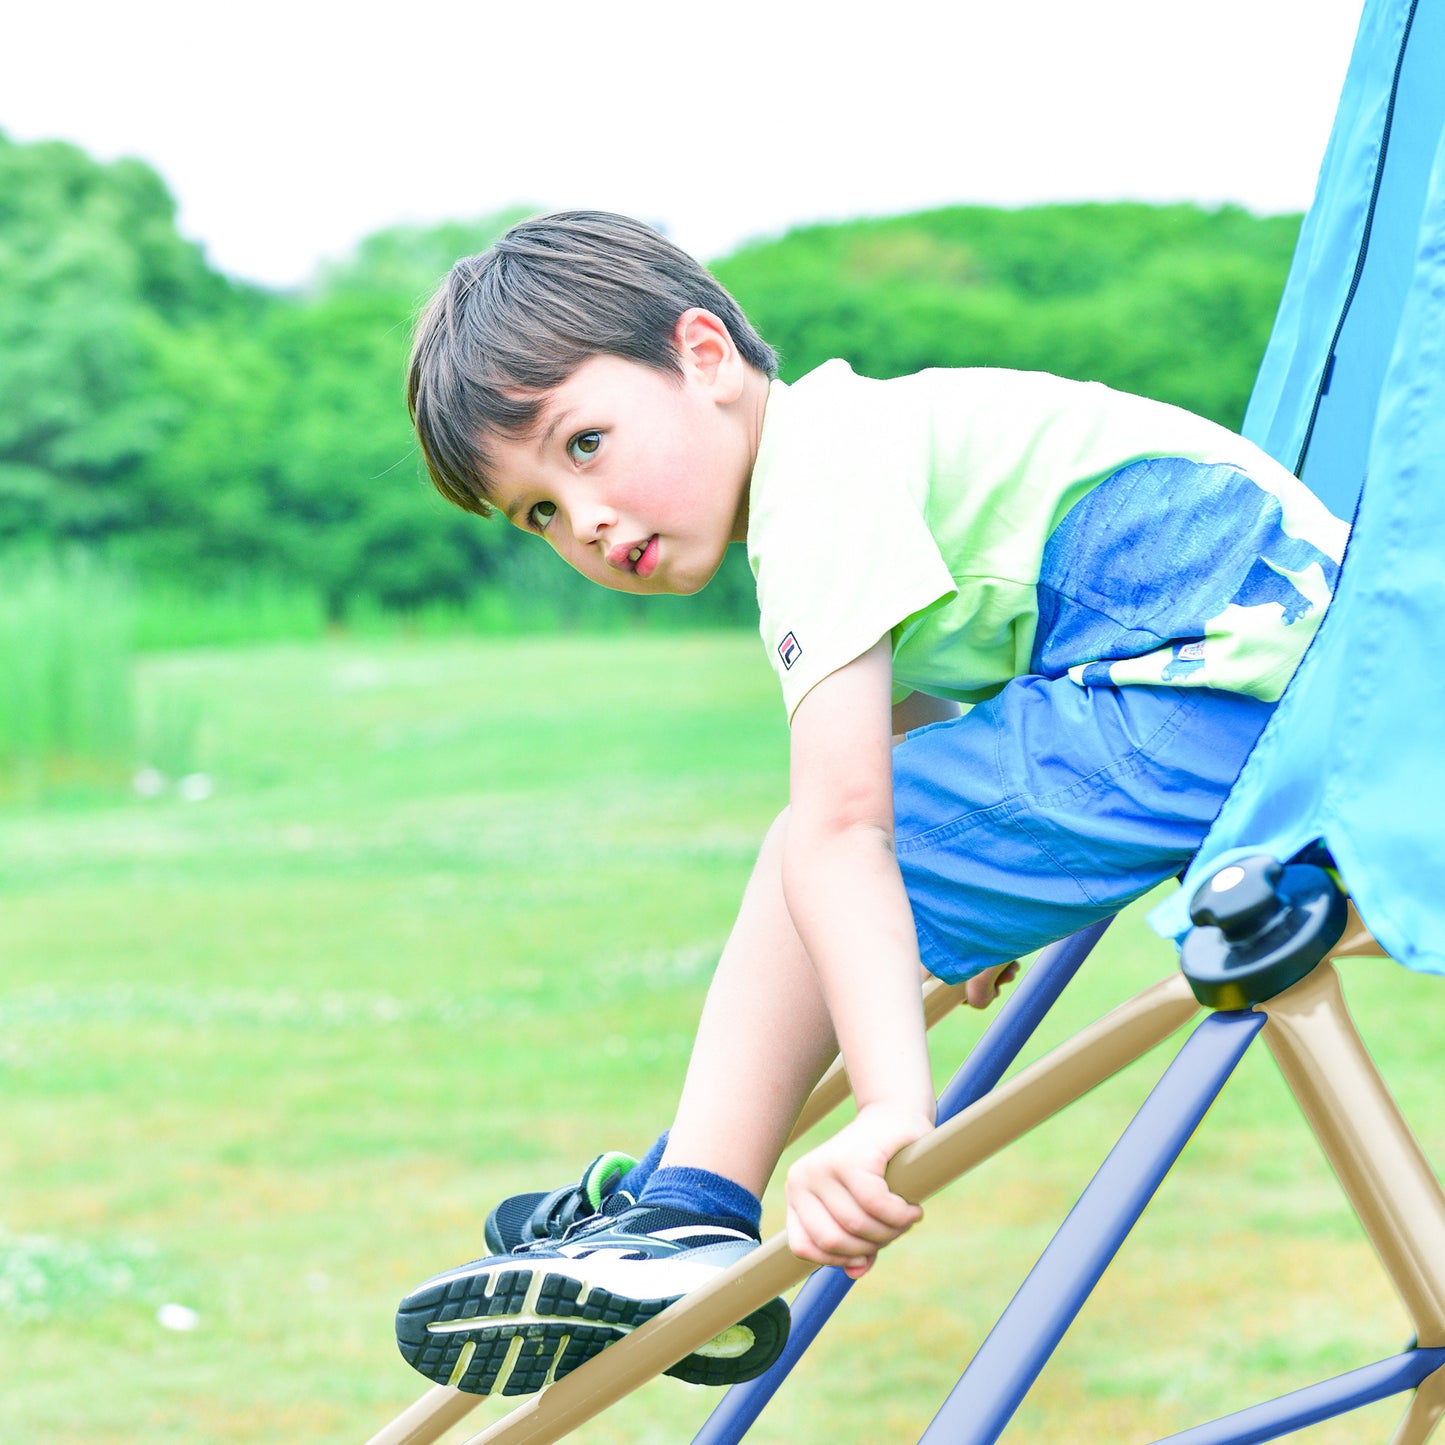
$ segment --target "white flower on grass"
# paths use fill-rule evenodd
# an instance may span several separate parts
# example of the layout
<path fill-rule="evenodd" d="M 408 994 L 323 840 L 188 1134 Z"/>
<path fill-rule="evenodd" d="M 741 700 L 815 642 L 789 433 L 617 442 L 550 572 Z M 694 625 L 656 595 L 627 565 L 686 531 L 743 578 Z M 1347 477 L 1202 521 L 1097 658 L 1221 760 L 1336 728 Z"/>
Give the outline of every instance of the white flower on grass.
<path fill-rule="evenodd" d="M 148 765 L 138 769 L 132 777 L 132 789 L 138 797 L 149 799 L 159 796 L 166 788 L 166 778 L 159 770 Z"/>
<path fill-rule="evenodd" d="M 200 1322 L 200 1314 L 195 1310 L 182 1304 L 171 1302 L 162 1305 L 157 1309 L 156 1320 L 163 1328 L 180 1332 L 188 1332 L 197 1328 Z"/>
<path fill-rule="evenodd" d="M 208 774 L 198 772 L 186 775 L 178 781 L 177 790 L 181 798 L 188 802 L 198 802 L 210 798 L 214 791 L 214 782 Z"/>

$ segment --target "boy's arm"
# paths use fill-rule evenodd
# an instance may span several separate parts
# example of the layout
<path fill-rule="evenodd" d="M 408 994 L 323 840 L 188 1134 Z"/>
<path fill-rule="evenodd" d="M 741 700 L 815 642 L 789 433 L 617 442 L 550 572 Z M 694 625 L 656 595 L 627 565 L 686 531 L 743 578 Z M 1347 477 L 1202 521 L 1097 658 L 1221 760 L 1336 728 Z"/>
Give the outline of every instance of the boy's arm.
<path fill-rule="evenodd" d="M 831 1141 L 795 1164 L 788 1181 L 790 1243 L 805 1258 L 842 1265 L 855 1276 L 866 1270 L 877 1248 L 914 1222 L 921 1211 L 888 1191 L 882 1174 L 891 1155 L 932 1127 L 934 1100 L 918 988 L 919 960 L 913 920 L 893 849 L 891 658 L 886 636 L 869 651 L 824 679 L 799 704 L 792 723 L 790 803 L 783 857 L 783 886 L 789 912 L 817 972 L 858 1105 L 858 1117 Z"/>

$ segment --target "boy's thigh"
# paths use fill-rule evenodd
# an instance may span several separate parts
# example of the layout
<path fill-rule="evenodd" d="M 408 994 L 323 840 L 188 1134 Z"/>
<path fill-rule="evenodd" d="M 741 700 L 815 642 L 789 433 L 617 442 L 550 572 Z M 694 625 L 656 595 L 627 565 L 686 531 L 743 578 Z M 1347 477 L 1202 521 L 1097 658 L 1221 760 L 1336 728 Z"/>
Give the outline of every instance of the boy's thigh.
<path fill-rule="evenodd" d="M 1183 869 L 1200 844 L 1274 706 L 1240 695 L 1195 688 L 1082 687 L 1070 680 L 1029 676 L 1012 680 L 997 696 L 957 718 L 914 731 L 893 750 L 897 855 L 914 912 L 924 965 L 941 978 L 956 980 L 1032 951 L 1112 913 Z"/>

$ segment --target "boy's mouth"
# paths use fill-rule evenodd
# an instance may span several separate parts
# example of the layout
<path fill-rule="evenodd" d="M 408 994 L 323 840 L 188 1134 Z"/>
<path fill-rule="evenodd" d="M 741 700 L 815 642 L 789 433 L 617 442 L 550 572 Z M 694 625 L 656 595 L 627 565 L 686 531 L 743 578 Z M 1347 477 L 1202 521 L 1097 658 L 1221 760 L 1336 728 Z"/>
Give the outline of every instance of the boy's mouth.
<path fill-rule="evenodd" d="M 644 542 L 636 544 L 630 548 L 616 547 L 607 557 L 609 565 L 620 570 L 629 570 L 644 580 L 651 575 L 657 565 L 659 538 L 655 533 Z"/>

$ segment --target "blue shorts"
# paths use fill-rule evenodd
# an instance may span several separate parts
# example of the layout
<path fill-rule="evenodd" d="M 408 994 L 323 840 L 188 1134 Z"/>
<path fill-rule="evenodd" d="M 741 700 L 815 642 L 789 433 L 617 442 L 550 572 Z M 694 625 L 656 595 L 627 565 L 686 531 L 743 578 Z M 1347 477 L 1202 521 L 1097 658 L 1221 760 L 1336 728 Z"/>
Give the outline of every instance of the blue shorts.
<path fill-rule="evenodd" d="M 1013 679 L 994 697 L 957 718 L 915 730 L 893 752 L 897 855 L 914 913 L 923 964 L 939 977 L 952 982 L 1027 954 L 1119 909 L 1185 868 L 1209 827 L 1275 705 L 1242 695 L 1200 688 L 1081 686 L 1068 678 L 1031 675 Z"/>

